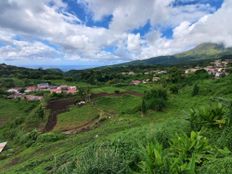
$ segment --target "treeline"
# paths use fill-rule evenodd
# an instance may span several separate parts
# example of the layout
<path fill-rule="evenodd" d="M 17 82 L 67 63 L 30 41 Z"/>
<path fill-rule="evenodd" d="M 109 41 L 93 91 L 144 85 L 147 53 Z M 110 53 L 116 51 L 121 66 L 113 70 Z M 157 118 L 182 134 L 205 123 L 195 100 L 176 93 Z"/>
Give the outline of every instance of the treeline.
<path fill-rule="evenodd" d="M 23 68 L 19 67 L 2 64 L 0 64 L 0 77 L 3 78 L 11 78 L 28 79 L 43 79 L 47 80 L 58 79 L 63 79 L 64 77 L 63 73 L 61 70 L 57 69 L 47 69 L 45 70 L 40 68 L 38 69 Z"/>

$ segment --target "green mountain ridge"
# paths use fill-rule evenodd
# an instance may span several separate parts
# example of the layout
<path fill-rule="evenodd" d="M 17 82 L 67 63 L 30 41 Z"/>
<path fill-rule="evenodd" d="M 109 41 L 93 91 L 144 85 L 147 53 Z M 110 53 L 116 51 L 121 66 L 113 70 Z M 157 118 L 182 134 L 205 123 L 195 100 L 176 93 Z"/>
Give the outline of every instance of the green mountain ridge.
<path fill-rule="evenodd" d="M 208 60 L 220 58 L 229 58 L 232 54 L 232 47 L 226 48 L 223 44 L 207 43 L 203 43 L 190 50 L 186 51 L 185 52 L 173 55 L 163 56 L 153 57 L 148 59 L 142 60 L 137 60 L 117 65 L 120 66 L 124 66 L 143 65 L 169 65 L 182 64 L 200 61 L 204 60 Z"/>

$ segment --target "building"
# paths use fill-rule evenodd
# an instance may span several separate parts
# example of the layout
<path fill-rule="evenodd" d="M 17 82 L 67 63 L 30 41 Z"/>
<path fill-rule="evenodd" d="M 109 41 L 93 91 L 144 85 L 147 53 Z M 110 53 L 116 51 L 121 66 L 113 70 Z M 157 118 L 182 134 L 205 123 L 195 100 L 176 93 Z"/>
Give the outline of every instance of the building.
<path fill-rule="evenodd" d="M 8 99 L 25 99 L 25 95 L 20 93 L 14 93 L 10 95 L 9 94 Z"/>
<path fill-rule="evenodd" d="M 19 93 L 20 93 L 19 90 L 21 89 L 17 88 L 10 88 L 12 89 L 8 89 L 7 92 L 12 94 Z"/>
<path fill-rule="evenodd" d="M 159 77 L 155 77 L 155 75 L 152 79 L 153 82 L 157 82 L 161 79 Z"/>
<path fill-rule="evenodd" d="M 26 88 L 24 92 L 27 93 L 33 92 L 37 91 L 37 87 L 35 86 L 30 86 L 26 87 Z"/>
<path fill-rule="evenodd" d="M 51 89 L 50 90 L 51 93 L 61 94 L 62 93 L 73 94 L 77 93 L 77 89 L 76 86 L 72 86 L 62 85 L 55 88 Z"/>
<path fill-rule="evenodd" d="M 48 89 L 49 88 L 49 84 L 47 83 L 40 83 L 42 84 L 37 84 L 37 88 L 41 90 L 46 89 Z"/>
<path fill-rule="evenodd" d="M 128 75 L 134 75 L 136 74 L 132 71 L 128 72 Z"/>
<path fill-rule="evenodd" d="M 189 68 L 191 69 L 186 69 L 185 72 L 185 74 L 192 74 L 198 71 L 199 70 L 201 69 L 199 68 Z"/>
<path fill-rule="evenodd" d="M 25 94 L 25 99 L 28 101 L 40 101 L 44 98 L 41 96 L 27 95 L 26 95 Z"/>
<path fill-rule="evenodd" d="M 76 86 L 69 86 L 67 92 L 69 94 L 74 94 L 78 91 L 77 90 Z"/>
<path fill-rule="evenodd" d="M 138 85 L 143 82 L 139 80 L 134 80 L 129 84 L 134 85 Z"/>
<path fill-rule="evenodd" d="M 162 71 L 158 71 L 157 74 L 167 74 L 167 71 L 165 70 L 160 70 Z"/>
<path fill-rule="evenodd" d="M 62 90 L 57 88 L 53 88 L 55 89 L 51 89 L 50 92 L 52 93 L 61 94 L 62 92 Z"/>
<path fill-rule="evenodd" d="M 3 151 L 7 144 L 7 142 L 2 142 L 4 143 L 0 143 L 0 153 Z"/>

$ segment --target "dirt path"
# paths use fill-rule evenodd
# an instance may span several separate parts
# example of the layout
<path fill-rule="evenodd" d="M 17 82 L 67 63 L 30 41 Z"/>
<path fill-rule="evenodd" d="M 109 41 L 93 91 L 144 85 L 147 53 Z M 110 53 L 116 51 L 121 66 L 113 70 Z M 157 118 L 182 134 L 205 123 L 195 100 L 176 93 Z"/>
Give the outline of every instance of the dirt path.
<path fill-rule="evenodd" d="M 99 123 L 105 120 L 105 118 L 102 118 L 98 116 L 98 117 L 95 118 L 84 124 L 77 127 L 73 129 L 64 131 L 63 133 L 67 135 L 74 134 L 76 134 L 82 132 L 88 131 L 98 126 Z"/>
<path fill-rule="evenodd" d="M 100 115 L 84 124 L 80 125 L 77 127 L 73 129 L 62 132 L 67 135 L 74 134 L 76 134 L 82 132 L 88 131 L 99 126 L 100 123 L 104 121 L 113 116 L 111 113 L 107 112 L 104 111 L 100 109 L 93 105 L 93 107 L 94 107 L 99 111 Z"/>

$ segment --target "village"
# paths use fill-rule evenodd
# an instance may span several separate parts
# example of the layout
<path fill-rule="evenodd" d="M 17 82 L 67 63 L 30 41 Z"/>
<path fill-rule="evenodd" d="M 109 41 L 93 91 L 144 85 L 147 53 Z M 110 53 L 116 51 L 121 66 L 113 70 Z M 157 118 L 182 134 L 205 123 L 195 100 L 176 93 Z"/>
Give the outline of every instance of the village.
<path fill-rule="evenodd" d="M 222 60 L 218 59 L 219 60 L 216 60 L 210 63 L 211 64 L 205 67 L 195 66 L 197 67 L 187 69 L 185 70 L 185 74 L 192 74 L 200 70 L 204 70 L 210 75 L 215 76 L 213 77 L 218 78 L 223 77 L 229 75 L 229 71 L 228 70 L 230 69 L 228 65 L 232 63 L 231 59 Z"/>
<path fill-rule="evenodd" d="M 43 96 L 39 95 L 35 95 L 36 92 L 48 92 L 52 94 L 62 94 L 62 93 L 66 94 L 70 94 L 72 95 L 77 93 L 78 91 L 76 86 L 72 86 L 64 85 L 56 86 L 50 85 L 47 83 L 43 83 L 35 85 L 31 86 L 28 86 L 24 88 L 20 87 L 11 88 L 7 90 L 7 93 L 9 93 L 8 99 L 20 99 L 30 101 L 41 101 L 43 98 Z"/>
<path fill-rule="evenodd" d="M 230 59 L 223 60 L 219 59 L 209 63 L 209 65 L 204 67 L 198 66 L 191 68 L 184 69 L 184 75 L 188 75 L 196 73 L 198 71 L 203 70 L 207 72 L 210 75 L 217 79 L 218 78 L 224 77 L 228 75 L 229 75 L 229 70 L 232 69 L 228 66 L 231 64 L 232 64 L 232 60 Z M 168 73 L 168 71 L 164 70 L 152 70 L 154 71 L 144 72 L 144 75 L 150 75 L 153 77 L 151 78 L 147 78 L 142 80 L 136 79 L 131 81 L 130 84 L 136 86 L 140 84 L 153 83 L 157 82 L 161 80 L 161 78 L 160 76 Z M 129 72 L 123 72 L 122 75 L 136 76 L 136 73 L 131 71 Z"/>

